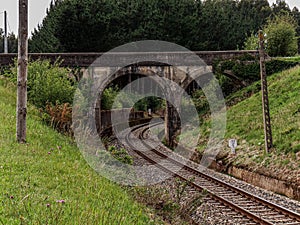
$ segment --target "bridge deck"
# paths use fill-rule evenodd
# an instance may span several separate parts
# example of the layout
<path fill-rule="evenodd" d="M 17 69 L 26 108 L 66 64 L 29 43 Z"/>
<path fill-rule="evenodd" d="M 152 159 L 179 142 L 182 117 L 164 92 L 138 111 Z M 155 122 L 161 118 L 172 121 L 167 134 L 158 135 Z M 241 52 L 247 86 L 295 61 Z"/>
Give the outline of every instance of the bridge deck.
<path fill-rule="evenodd" d="M 118 56 L 118 60 L 129 57 L 133 60 L 137 59 L 140 61 L 144 58 L 148 58 L 150 54 L 152 59 L 156 59 L 157 62 L 166 57 L 172 58 L 172 61 L 179 62 L 184 65 L 188 65 L 192 61 L 188 58 L 192 54 L 189 52 L 126 52 L 122 52 L 118 53 L 109 53 L 102 65 L 103 66 L 117 66 L 115 60 Z M 44 59 L 48 59 L 52 62 L 58 61 L 58 59 L 62 60 L 61 66 L 74 67 L 89 67 L 98 57 L 103 56 L 104 53 L 29 53 L 30 60 Z M 208 65 L 211 66 L 213 63 L 214 59 L 220 58 L 221 59 L 229 59 L 244 55 L 245 54 L 249 54 L 253 56 L 257 56 L 259 52 L 255 50 L 251 51 L 199 51 L 193 52 L 198 56 Z M 0 67 L 11 65 L 17 57 L 17 53 L 10 53 L 6 54 L 0 54 Z M 139 65 L 149 66 L 150 65 L 159 65 L 155 61 L 149 62 L 145 62 L 143 63 L 139 63 Z"/>

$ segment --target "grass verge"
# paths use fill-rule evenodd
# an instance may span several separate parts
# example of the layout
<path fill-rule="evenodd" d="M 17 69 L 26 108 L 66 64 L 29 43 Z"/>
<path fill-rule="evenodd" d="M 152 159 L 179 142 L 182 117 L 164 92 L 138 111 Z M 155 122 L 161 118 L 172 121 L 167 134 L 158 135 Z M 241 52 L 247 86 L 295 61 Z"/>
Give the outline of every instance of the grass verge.
<path fill-rule="evenodd" d="M 261 93 L 259 90 L 260 82 L 257 82 L 246 88 L 234 94 L 227 99 L 227 102 L 239 102 L 227 109 L 227 128 L 225 138 L 227 140 L 231 138 L 237 139 L 239 146 L 235 163 L 244 164 L 254 164 L 264 166 L 276 165 L 290 169 L 299 171 L 300 165 L 296 155 L 300 150 L 300 118 L 300 100 L 299 96 L 300 84 L 300 66 L 278 73 L 268 77 L 268 83 L 271 123 L 272 127 L 274 148 L 270 154 L 264 153 L 264 137 L 262 112 Z M 210 123 L 209 121 L 205 121 L 201 129 L 201 133 L 208 138 Z M 224 142 L 224 149 L 230 151 L 227 145 L 227 141 Z M 205 149 L 204 144 L 198 149 Z"/>
<path fill-rule="evenodd" d="M 16 109 L 15 86 L 0 77 L 0 115 L 1 119 L 0 130 L 0 224 L 116 224 L 153 224 L 142 206 L 135 203 L 123 189 L 106 179 L 99 176 L 87 165 L 76 146 L 71 139 L 59 134 L 42 123 L 37 110 L 29 105 L 28 109 L 27 134 L 27 144 L 16 144 L 15 131 Z"/>

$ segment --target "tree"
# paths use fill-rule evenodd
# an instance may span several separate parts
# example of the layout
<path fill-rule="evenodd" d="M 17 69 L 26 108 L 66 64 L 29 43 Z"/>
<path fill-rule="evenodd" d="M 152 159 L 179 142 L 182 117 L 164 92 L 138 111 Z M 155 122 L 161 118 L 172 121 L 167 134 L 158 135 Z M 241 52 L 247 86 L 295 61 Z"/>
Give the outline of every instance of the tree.
<path fill-rule="evenodd" d="M 14 33 L 9 33 L 8 36 L 8 52 L 11 53 L 17 53 L 18 49 L 18 41 Z M 0 52 L 3 53 L 4 51 L 4 34 L 2 29 L 0 29 Z"/>
<path fill-rule="evenodd" d="M 120 0 L 116 1 L 106 0 L 54 0 L 51 4 L 43 23 L 33 32 L 30 44 L 30 51 L 39 52 L 104 52 L 120 45 L 135 41 L 148 40 L 162 40 L 176 43 L 192 50 L 231 50 L 243 47 L 247 37 L 263 28 L 269 17 L 284 12 L 291 13 L 287 4 L 282 0 L 270 7 L 268 0 L 184 0 Z M 293 15 L 297 15 L 296 10 Z"/>
<path fill-rule="evenodd" d="M 276 0 L 276 3 L 273 3 L 272 8 L 272 13 L 275 15 L 279 15 L 286 12 L 290 13 L 291 11 L 288 4 L 284 1 L 286 0 Z"/>
<path fill-rule="evenodd" d="M 293 17 L 287 14 L 283 14 L 277 17 L 276 15 L 273 19 L 269 19 L 267 24 L 264 29 L 265 34 L 266 32 L 268 42 L 267 47 L 267 51 L 270 56 L 291 56 L 295 55 L 298 51 L 298 45 L 296 35 L 297 23 Z"/>
<path fill-rule="evenodd" d="M 298 54 L 300 51 L 300 13 L 298 8 L 296 7 L 294 7 L 292 11 L 292 14 L 295 19 L 296 20 L 298 25 L 296 31 L 297 31 L 298 45 Z"/>
<path fill-rule="evenodd" d="M 58 20 L 60 17 L 61 11 L 68 1 L 56 0 L 55 1 L 51 1 L 49 9 L 47 9 L 47 14 L 43 21 L 41 25 L 38 25 L 37 29 L 34 29 L 34 31 L 30 40 L 29 41 L 29 51 L 32 52 L 61 52 L 62 50 L 60 42 L 57 37 L 56 32 L 58 24 Z"/>

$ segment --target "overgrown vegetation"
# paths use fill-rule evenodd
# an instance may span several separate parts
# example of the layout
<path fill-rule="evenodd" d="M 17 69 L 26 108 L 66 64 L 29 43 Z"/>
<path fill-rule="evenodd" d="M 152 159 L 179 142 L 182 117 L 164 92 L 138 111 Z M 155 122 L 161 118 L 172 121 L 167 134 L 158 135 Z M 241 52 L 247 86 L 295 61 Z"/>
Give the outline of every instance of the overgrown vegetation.
<path fill-rule="evenodd" d="M 71 106 L 73 102 L 73 96 L 78 84 L 77 78 L 70 69 L 60 67 L 60 62 L 58 61 L 52 65 L 49 60 L 37 61 L 33 61 L 28 64 L 28 80 L 27 84 L 28 96 L 28 101 L 40 109 L 41 114 L 44 121 L 59 131 L 70 134 L 71 132 L 70 128 L 72 123 L 72 110 Z M 16 65 L 5 71 L 4 76 L 8 77 L 13 83 L 17 83 L 17 65 Z"/>
<path fill-rule="evenodd" d="M 252 60 L 246 59 L 238 59 L 220 62 L 219 61 L 219 66 L 216 66 L 215 74 L 220 82 L 221 87 L 224 95 L 227 96 L 247 86 L 260 79 L 260 67 L 258 59 L 252 58 Z M 267 76 L 284 70 L 296 66 L 299 62 L 274 59 L 266 62 L 266 68 Z M 225 71 L 230 71 L 234 76 L 228 76 Z"/>
<path fill-rule="evenodd" d="M 7 224 L 119 224 L 157 224 L 158 221 L 154 222 L 146 215 L 142 206 L 135 203 L 123 189 L 96 174 L 86 163 L 72 140 L 56 132 L 42 123 L 38 111 L 30 103 L 28 107 L 28 143 L 20 145 L 15 140 L 15 117 L 16 101 L 15 94 L 16 86 L 0 76 L 0 115 L 1 119 L 0 130 L 0 171 L 1 175 L 0 190 L 0 224 Z"/>
<path fill-rule="evenodd" d="M 75 77 L 71 74 L 69 69 L 65 68 L 59 66 L 60 62 L 58 60 L 55 64 L 51 64 L 49 60 L 37 61 L 33 61 L 28 64 L 28 83 L 27 81 L 28 98 L 29 102 L 30 102 L 39 108 L 45 109 L 47 104 L 55 105 L 56 103 L 61 104 L 67 103 L 72 104 L 73 100 L 74 93 L 77 87 L 77 82 Z M 15 63 L 15 66 L 11 68 L 11 70 L 7 71 L 4 75 L 8 77 L 16 84 L 17 78 L 17 63 Z"/>

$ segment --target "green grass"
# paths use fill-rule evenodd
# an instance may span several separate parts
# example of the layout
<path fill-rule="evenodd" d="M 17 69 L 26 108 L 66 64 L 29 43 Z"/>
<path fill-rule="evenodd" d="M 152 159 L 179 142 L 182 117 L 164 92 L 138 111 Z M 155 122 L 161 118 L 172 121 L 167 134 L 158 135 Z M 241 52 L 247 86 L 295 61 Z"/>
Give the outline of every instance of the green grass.
<path fill-rule="evenodd" d="M 295 158 L 295 153 L 300 151 L 300 75 L 300 66 L 269 76 L 268 81 L 270 112 L 273 136 L 274 147 L 272 151 L 271 155 L 264 154 L 264 131 L 262 113 L 262 108 L 260 86 L 260 81 L 255 83 L 244 89 L 229 96 L 226 103 L 236 103 L 227 105 L 234 105 L 227 108 L 227 126 L 225 139 L 235 138 L 238 140 L 240 152 L 249 151 L 247 157 L 254 156 L 248 160 L 256 163 L 264 161 L 266 164 L 271 163 L 265 158 L 273 155 L 282 156 L 279 160 L 281 165 L 287 164 L 285 160 Z M 210 122 L 206 120 L 201 129 L 204 136 L 209 134 Z M 199 149 L 203 149 L 206 142 L 202 140 Z M 224 145 L 227 147 L 227 140 Z M 298 161 L 298 167 L 300 168 Z"/>
<path fill-rule="evenodd" d="M 145 212 L 145 209 L 133 201 L 124 189 L 101 177 L 92 170 L 84 160 L 76 146 L 71 139 L 59 134 L 55 131 L 43 124 L 39 118 L 38 111 L 32 106 L 28 106 L 28 121 L 27 144 L 17 144 L 15 136 L 15 112 L 16 108 L 15 87 L 0 76 L 0 115 L 1 119 L 0 128 L 0 224 L 124 224 L 151 224 L 151 220 Z M 56 202 L 63 199 L 65 202 Z"/>
<path fill-rule="evenodd" d="M 271 120 L 274 142 L 274 146 L 277 151 L 286 153 L 291 152 L 296 152 L 300 151 L 300 144 L 299 140 L 300 134 L 300 122 L 299 118 L 300 112 L 300 67 L 299 67 L 279 73 L 272 76 L 268 79 L 269 84 L 268 88 L 269 92 L 269 99 Z M 226 136 L 229 137 L 235 136 L 246 140 L 253 145 L 257 145 L 264 142 L 262 113 L 261 92 L 258 92 L 247 99 L 234 106 L 227 111 L 228 121 L 227 132 Z"/>
<path fill-rule="evenodd" d="M 300 56 L 298 54 L 297 56 L 289 57 L 276 57 L 276 59 L 289 62 L 298 62 L 299 64 L 300 60 Z"/>

